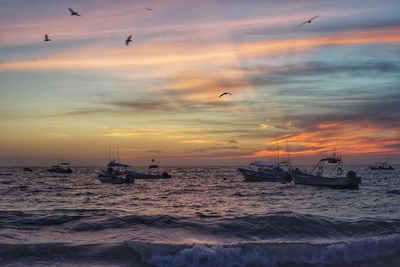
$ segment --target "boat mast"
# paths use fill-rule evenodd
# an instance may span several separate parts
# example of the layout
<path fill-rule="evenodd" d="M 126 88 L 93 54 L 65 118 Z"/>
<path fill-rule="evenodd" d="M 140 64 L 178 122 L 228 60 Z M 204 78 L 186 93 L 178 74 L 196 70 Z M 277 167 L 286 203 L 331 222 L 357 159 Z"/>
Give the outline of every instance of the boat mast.
<path fill-rule="evenodd" d="M 291 164 L 290 154 L 289 150 L 288 139 L 287 140 L 287 149 L 288 161 L 289 167 Z"/>
<path fill-rule="evenodd" d="M 109 146 L 108 159 L 108 161 L 111 161 L 111 146 Z"/>
<path fill-rule="evenodd" d="M 336 156 L 336 151 L 338 139 L 336 139 L 335 146 L 334 147 L 333 156 Z"/>
<path fill-rule="evenodd" d="M 279 158 L 279 149 L 278 138 L 277 140 L 277 160 L 278 166 L 280 161 Z"/>

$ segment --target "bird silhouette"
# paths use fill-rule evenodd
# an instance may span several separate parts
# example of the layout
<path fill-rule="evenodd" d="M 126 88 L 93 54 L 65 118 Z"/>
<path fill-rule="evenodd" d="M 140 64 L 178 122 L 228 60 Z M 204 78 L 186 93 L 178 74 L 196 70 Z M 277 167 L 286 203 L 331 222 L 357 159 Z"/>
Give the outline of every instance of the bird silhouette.
<path fill-rule="evenodd" d="M 46 42 L 51 41 L 51 40 L 47 34 L 45 34 L 44 37 L 44 42 Z"/>
<path fill-rule="evenodd" d="M 78 12 L 73 10 L 74 9 L 68 8 L 68 10 L 69 10 L 71 14 L 69 15 L 74 16 L 81 16 Z"/>
<path fill-rule="evenodd" d="M 229 92 L 225 92 L 223 93 L 218 97 L 220 98 L 225 95 L 233 95 Z"/>
<path fill-rule="evenodd" d="M 303 26 L 305 24 L 309 23 L 309 24 L 315 19 L 319 17 L 319 16 L 320 15 L 316 16 L 306 21 L 299 25 L 299 27 Z"/>
<path fill-rule="evenodd" d="M 126 46 L 130 44 L 129 43 L 133 42 L 132 41 L 132 35 L 128 36 L 128 37 L 125 41 Z"/>
<path fill-rule="evenodd" d="M 147 10 L 149 11 L 153 11 L 153 9 L 151 8 L 146 7 Z"/>

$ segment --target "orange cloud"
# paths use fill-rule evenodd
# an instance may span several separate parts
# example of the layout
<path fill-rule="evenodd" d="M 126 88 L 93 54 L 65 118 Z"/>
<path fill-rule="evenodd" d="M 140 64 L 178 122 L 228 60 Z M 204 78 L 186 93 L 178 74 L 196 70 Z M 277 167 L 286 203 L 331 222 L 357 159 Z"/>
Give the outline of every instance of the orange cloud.
<path fill-rule="evenodd" d="M 380 126 L 369 123 L 346 122 L 346 123 L 337 122 L 317 124 L 317 127 L 310 127 L 306 129 L 300 129 L 299 132 L 293 134 L 280 136 L 279 139 L 283 140 L 287 139 L 290 143 L 290 154 L 298 157 L 322 154 L 331 154 L 337 145 L 337 154 L 350 155 L 373 154 L 377 153 L 384 154 L 399 154 L 398 147 L 400 144 L 400 128 L 396 128 L 388 130 L 384 130 Z M 242 156 L 242 158 L 275 157 L 277 153 L 275 141 L 271 141 L 269 146 L 272 148 L 260 150 L 252 154 Z M 282 145 L 279 152 L 282 156 L 287 154 L 286 145 Z"/>

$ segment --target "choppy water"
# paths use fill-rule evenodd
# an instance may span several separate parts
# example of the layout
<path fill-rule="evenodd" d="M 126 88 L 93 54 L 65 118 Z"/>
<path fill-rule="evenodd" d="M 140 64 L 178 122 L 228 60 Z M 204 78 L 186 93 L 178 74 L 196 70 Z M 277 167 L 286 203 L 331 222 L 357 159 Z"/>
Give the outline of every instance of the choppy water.
<path fill-rule="evenodd" d="M 352 167 L 364 178 L 359 190 L 338 190 L 289 184 L 271 183 L 245 183 L 235 168 L 209 167 L 167 168 L 174 178 L 165 180 L 138 180 L 132 185 L 118 185 L 102 184 L 95 178 L 100 168 L 77 168 L 73 175 L 56 175 L 45 172 L 44 168 L 36 168 L 34 172 L 24 172 L 18 168 L 0 168 L 0 256 L 1 266 L 165 266 L 377 266 L 400 266 L 400 173 L 398 168 L 394 171 L 369 171 L 364 167 Z"/>

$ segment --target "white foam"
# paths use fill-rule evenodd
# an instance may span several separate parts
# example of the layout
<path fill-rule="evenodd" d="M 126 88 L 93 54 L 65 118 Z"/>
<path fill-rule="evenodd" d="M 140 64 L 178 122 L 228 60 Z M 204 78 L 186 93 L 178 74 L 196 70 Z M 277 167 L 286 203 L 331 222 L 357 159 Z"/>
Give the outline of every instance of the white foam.
<path fill-rule="evenodd" d="M 276 266 L 282 264 L 339 265 L 351 263 L 365 262 L 391 256 L 400 257 L 400 234 L 395 234 L 390 236 L 367 238 L 346 242 L 322 244 L 300 243 L 245 243 L 226 245 L 194 245 L 190 247 L 174 245 L 154 245 L 156 244 L 139 245 L 134 242 L 129 244 L 133 249 L 140 254 L 144 260 L 153 265 L 162 267 L 177 266 L 191 266 L 195 267 L 200 266 L 208 267 L 227 266 Z"/>

